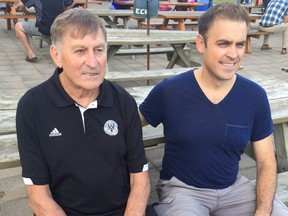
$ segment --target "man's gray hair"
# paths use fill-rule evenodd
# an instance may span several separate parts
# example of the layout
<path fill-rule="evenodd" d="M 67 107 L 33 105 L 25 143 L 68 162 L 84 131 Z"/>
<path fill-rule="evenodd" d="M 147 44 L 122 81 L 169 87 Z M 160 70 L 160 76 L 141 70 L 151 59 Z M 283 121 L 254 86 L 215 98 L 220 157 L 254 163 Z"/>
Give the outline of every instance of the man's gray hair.
<path fill-rule="evenodd" d="M 102 21 L 99 17 L 95 15 L 91 12 L 87 10 L 79 8 L 74 8 L 65 11 L 61 14 L 57 16 L 53 23 L 51 27 L 51 37 L 52 43 L 58 47 L 62 42 L 64 36 L 68 31 L 72 38 L 84 38 L 88 34 L 95 33 L 96 35 L 99 31 L 103 32 L 105 38 L 105 42 L 107 42 L 107 36 L 106 29 Z"/>

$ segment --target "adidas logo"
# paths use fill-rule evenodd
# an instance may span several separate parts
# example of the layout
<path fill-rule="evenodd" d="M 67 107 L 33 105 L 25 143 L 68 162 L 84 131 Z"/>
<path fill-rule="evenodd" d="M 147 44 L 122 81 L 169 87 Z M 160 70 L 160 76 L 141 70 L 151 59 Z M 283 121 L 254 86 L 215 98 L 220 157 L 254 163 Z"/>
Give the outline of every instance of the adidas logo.
<path fill-rule="evenodd" d="M 63 136 L 61 135 L 63 134 L 59 132 L 57 128 L 55 128 L 50 132 L 49 137 Z"/>

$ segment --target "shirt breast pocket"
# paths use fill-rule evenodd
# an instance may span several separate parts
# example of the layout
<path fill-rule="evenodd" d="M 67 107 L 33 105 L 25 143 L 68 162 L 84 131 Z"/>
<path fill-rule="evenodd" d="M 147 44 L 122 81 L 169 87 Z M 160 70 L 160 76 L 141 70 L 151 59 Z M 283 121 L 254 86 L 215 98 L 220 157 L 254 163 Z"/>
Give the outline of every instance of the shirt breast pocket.
<path fill-rule="evenodd" d="M 230 150 L 240 150 L 245 148 L 249 140 L 249 127 L 250 129 L 249 125 L 237 124 L 226 123 L 225 137 L 224 142 L 224 148 Z"/>

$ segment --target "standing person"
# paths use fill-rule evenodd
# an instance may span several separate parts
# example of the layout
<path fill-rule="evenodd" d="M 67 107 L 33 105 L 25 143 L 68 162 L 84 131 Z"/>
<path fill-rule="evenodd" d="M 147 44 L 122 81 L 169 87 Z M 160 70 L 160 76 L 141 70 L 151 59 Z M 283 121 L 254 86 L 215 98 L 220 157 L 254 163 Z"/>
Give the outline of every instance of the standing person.
<path fill-rule="evenodd" d="M 29 62 L 35 63 L 39 61 L 31 47 L 28 36 L 30 35 L 39 36 L 45 36 L 50 37 L 50 28 L 55 18 L 66 9 L 72 8 L 74 4 L 73 0 L 19 0 L 19 8 L 23 10 L 27 7 L 27 8 L 34 7 L 36 14 L 36 20 L 30 20 L 22 22 L 16 22 L 15 29 L 16 35 L 22 43 L 27 52 L 27 56 L 25 60 Z"/>
<path fill-rule="evenodd" d="M 162 123 L 164 127 L 165 150 L 159 182 L 156 187 L 159 196 L 160 202 L 154 206 L 158 216 L 168 216 L 175 215 L 188 216 L 192 215 L 203 216 L 261 216 L 265 215 L 282 216 L 288 215 L 288 209 L 284 204 L 274 199 L 276 184 L 276 163 L 272 139 L 273 126 L 268 99 L 265 91 L 260 86 L 236 73 L 242 62 L 245 50 L 245 42 L 250 20 L 245 8 L 233 3 L 223 3 L 214 6 L 201 16 L 198 22 L 199 35 L 196 40 L 197 51 L 202 54 L 203 58 L 201 67 L 164 80 L 155 86 L 139 108 L 142 125 L 150 124 L 154 127 Z M 249 140 L 253 145 L 257 166 L 256 186 L 243 176 L 239 176 L 239 161 Z"/>
<path fill-rule="evenodd" d="M 273 33 L 278 32 L 282 32 L 282 47 L 281 54 L 285 55 L 286 53 L 287 55 L 288 37 L 288 1 L 286 0 L 271 0 L 268 4 L 266 8 L 264 13 L 259 22 L 259 30 L 268 32 Z M 261 48 L 261 50 L 268 50 L 272 49 L 269 45 L 269 35 L 265 35 L 264 37 L 263 44 Z"/>
<path fill-rule="evenodd" d="M 123 88 L 104 79 L 107 68 L 107 40 L 106 31 L 101 19 L 87 10 L 75 8 L 66 11 L 57 17 L 51 28 L 52 45 L 49 52 L 57 67 L 52 77 L 43 83 L 31 89 L 20 99 L 17 110 L 16 121 L 18 143 L 24 181 L 28 194 L 30 206 L 36 215 L 45 215 L 62 216 L 67 215 L 82 216 L 87 215 L 100 216 L 143 216 L 150 191 L 147 162 L 142 139 L 142 130 L 135 100 Z"/>

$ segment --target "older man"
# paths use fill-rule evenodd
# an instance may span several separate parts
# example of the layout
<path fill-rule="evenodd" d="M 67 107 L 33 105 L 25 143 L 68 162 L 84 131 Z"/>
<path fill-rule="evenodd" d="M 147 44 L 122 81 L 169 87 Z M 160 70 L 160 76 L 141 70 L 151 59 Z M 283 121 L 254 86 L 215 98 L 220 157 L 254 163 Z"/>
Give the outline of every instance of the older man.
<path fill-rule="evenodd" d="M 27 188 L 31 209 L 38 215 L 45 215 L 62 216 L 69 215 L 82 216 L 86 215 L 101 216 L 144 216 L 150 189 L 147 164 L 142 137 L 142 130 L 135 100 L 121 87 L 104 79 L 107 67 L 107 43 L 106 30 L 101 19 L 89 11 L 82 9 L 72 9 L 66 11 L 57 17 L 51 28 L 52 42 L 50 53 L 57 67 L 51 78 L 38 86 L 30 90 L 20 99 L 17 110 L 16 121 L 19 151 L 23 172 L 23 178 Z"/>

